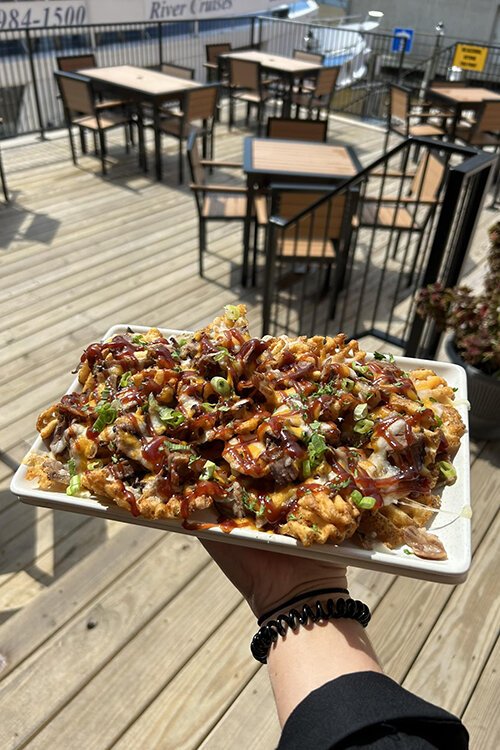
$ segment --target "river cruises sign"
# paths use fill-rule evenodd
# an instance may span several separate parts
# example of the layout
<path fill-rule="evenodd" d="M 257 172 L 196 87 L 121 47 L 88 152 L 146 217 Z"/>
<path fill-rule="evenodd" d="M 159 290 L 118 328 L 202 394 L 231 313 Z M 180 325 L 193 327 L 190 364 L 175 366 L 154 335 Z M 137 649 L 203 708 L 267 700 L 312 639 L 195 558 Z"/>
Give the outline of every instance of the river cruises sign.
<path fill-rule="evenodd" d="M 12 30 L 29 28 L 56 27 L 97 23 L 113 23 L 199 19 L 252 14 L 271 10 L 284 4 L 283 0 L 0 0 L 0 30 Z"/>

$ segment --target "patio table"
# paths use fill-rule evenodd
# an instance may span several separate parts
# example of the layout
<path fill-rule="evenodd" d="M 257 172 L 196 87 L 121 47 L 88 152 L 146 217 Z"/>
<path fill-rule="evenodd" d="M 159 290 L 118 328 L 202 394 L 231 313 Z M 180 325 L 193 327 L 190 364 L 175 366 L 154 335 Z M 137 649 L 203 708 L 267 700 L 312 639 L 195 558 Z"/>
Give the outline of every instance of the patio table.
<path fill-rule="evenodd" d="M 283 117 L 289 117 L 291 93 L 294 81 L 297 79 L 301 80 L 316 73 L 321 69 L 321 65 L 312 63 L 274 54 L 262 52 L 255 50 L 245 50 L 240 52 L 236 51 L 219 56 L 219 65 L 224 65 L 225 60 L 234 59 L 255 62 L 259 63 L 264 71 L 278 75 L 285 83 L 285 95 L 283 101 Z"/>
<path fill-rule="evenodd" d="M 182 97 L 186 90 L 200 87 L 204 84 L 195 81 L 182 79 L 155 71 L 134 66 L 126 65 L 108 67 L 83 69 L 77 72 L 90 78 L 100 87 L 116 95 L 125 96 L 138 104 L 139 117 L 142 118 L 141 103 L 147 103 L 152 106 L 153 114 L 155 149 L 155 163 L 156 177 L 160 181 L 162 177 L 160 121 L 159 108 L 161 104 L 167 101 L 174 101 Z M 139 127 L 139 145 L 141 152 L 141 159 L 145 165 L 145 152 L 142 131 Z"/>
<path fill-rule="evenodd" d="M 500 94 L 482 87 L 470 87 L 453 86 L 449 87 L 431 87 L 429 90 L 430 97 L 441 101 L 454 108 L 454 115 L 451 130 L 451 134 L 454 139 L 457 124 L 464 110 L 475 110 L 479 108 L 484 101 L 493 100 L 500 100 Z"/>
<path fill-rule="evenodd" d="M 243 170 L 247 177 L 248 194 L 247 211 L 244 234 L 244 257 L 242 273 L 242 283 L 246 284 L 248 272 L 248 258 L 253 198 L 253 192 L 267 188 L 271 183 L 294 183 L 314 185 L 328 185 L 333 189 L 342 181 L 353 177 L 361 171 L 362 167 L 353 147 L 314 142 L 262 138 L 246 137 L 244 141 Z"/>

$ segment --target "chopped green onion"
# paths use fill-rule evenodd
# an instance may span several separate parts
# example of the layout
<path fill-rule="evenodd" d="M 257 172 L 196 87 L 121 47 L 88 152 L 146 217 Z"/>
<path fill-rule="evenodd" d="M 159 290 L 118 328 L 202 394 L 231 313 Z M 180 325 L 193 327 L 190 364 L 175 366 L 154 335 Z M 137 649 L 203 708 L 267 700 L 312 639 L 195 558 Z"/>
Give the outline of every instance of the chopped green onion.
<path fill-rule="evenodd" d="M 179 411 L 168 407 L 164 407 L 159 409 L 158 415 L 160 420 L 166 425 L 170 427 L 177 427 L 182 424 L 185 420 L 184 415 Z"/>
<path fill-rule="evenodd" d="M 209 480 L 213 478 L 214 472 L 216 468 L 216 464 L 213 461 L 207 460 L 204 465 L 204 469 L 200 476 L 200 480 Z"/>
<path fill-rule="evenodd" d="M 307 457 L 302 463 L 302 473 L 304 478 L 306 478 L 310 477 L 312 473 L 311 464 L 310 460 Z"/>
<path fill-rule="evenodd" d="M 76 474 L 71 477 L 69 485 L 66 490 L 66 494 L 72 496 L 78 495 L 81 490 L 81 474 Z"/>
<path fill-rule="evenodd" d="M 287 517 L 287 521 L 295 521 L 297 520 L 297 516 L 293 513 L 289 513 Z"/>
<path fill-rule="evenodd" d="M 453 482 L 457 476 L 456 470 L 453 465 L 449 462 L 445 461 L 441 461 L 437 463 L 437 467 L 440 472 L 446 480 L 449 483 Z"/>
<path fill-rule="evenodd" d="M 231 395 L 232 391 L 231 387 L 229 383 L 225 378 L 218 376 L 212 378 L 210 382 L 213 388 L 219 395 L 228 397 L 227 396 Z"/>
<path fill-rule="evenodd" d="M 226 358 L 232 358 L 232 356 L 228 349 L 226 347 L 222 347 L 214 356 L 214 360 L 218 362 L 222 361 Z"/>
<path fill-rule="evenodd" d="M 366 418 L 368 414 L 368 405 L 365 403 L 361 403 L 356 406 L 353 413 L 355 421 L 358 421 Z"/>
<path fill-rule="evenodd" d="M 371 509 L 375 506 L 376 502 L 375 498 L 371 496 L 363 496 L 359 490 L 354 490 L 350 496 L 351 501 L 358 507 L 362 509 Z"/>
<path fill-rule="evenodd" d="M 373 429 L 374 423 L 371 419 L 362 419 L 354 424 L 353 430 L 359 434 L 367 434 Z"/>
<path fill-rule="evenodd" d="M 216 411 L 216 406 L 207 402 L 203 402 L 202 405 L 206 411 L 210 413 Z"/>
<path fill-rule="evenodd" d="M 70 477 L 72 477 L 77 473 L 76 468 L 76 462 L 74 458 L 70 458 L 68 462 L 68 469 Z"/>
<path fill-rule="evenodd" d="M 343 378 L 341 382 L 341 388 L 347 392 L 351 392 L 353 389 L 355 384 L 353 380 L 348 378 Z"/>
<path fill-rule="evenodd" d="M 119 382 L 119 386 L 122 387 L 127 387 L 129 384 L 130 380 L 132 376 L 132 372 L 131 371 L 127 371 L 122 374 Z"/>
<path fill-rule="evenodd" d="M 308 444 L 308 452 L 309 466 L 310 470 L 316 468 L 321 462 L 327 447 L 324 437 L 316 432 L 314 432 L 311 437 Z"/>
<path fill-rule="evenodd" d="M 434 418 L 437 426 L 440 427 L 443 425 L 443 420 L 436 414 L 434 414 Z"/>
<path fill-rule="evenodd" d="M 386 355 L 383 353 L 376 351 L 374 352 L 373 353 L 374 359 L 379 360 L 384 360 L 386 359 Z"/>
<path fill-rule="evenodd" d="M 357 374 L 367 376 L 372 378 L 373 374 L 369 367 L 365 365 L 361 365 L 356 362 L 352 362 L 352 368 Z"/>
<path fill-rule="evenodd" d="M 190 451 L 190 447 L 186 445 L 174 443 L 167 440 L 165 441 L 164 441 L 163 445 L 171 451 Z"/>
<path fill-rule="evenodd" d="M 102 468 L 102 464 L 103 465 L 101 460 L 96 460 L 94 461 L 88 462 L 87 467 L 87 469 L 92 471 L 93 470 L 97 469 Z"/>
<path fill-rule="evenodd" d="M 148 343 L 147 342 L 143 336 L 144 335 L 139 334 L 135 334 L 132 338 L 132 343 L 139 345 L 145 345 Z"/>
<path fill-rule="evenodd" d="M 403 553 L 407 555 L 413 555 L 414 553 L 408 549 L 406 547 L 404 550 L 403 548 Z"/>
<path fill-rule="evenodd" d="M 179 342 L 177 342 L 180 347 L 184 346 L 188 341 L 188 339 L 184 338 L 182 338 L 177 341 Z"/>
<path fill-rule="evenodd" d="M 189 457 L 188 466 L 190 466 L 201 457 L 197 456 L 199 455 L 192 455 Z"/>
<path fill-rule="evenodd" d="M 96 432 L 101 432 L 105 426 L 111 424 L 116 420 L 118 412 L 116 407 L 120 402 L 115 400 L 110 404 L 106 402 L 98 404 L 96 408 L 96 413 L 98 414 L 98 418 L 94 423 L 92 430 Z"/>
<path fill-rule="evenodd" d="M 315 523 L 314 522 L 311 526 L 311 528 L 314 532 L 318 533 L 319 531 L 319 526 Z"/>
<path fill-rule="evenodd" d="M 234 321 L 238 320 L 240 316 L 240 312 L 238 306 L 232 305 L 226 305 L 224 308 L 226 316 L 229 320 L 234 322 Z"/>

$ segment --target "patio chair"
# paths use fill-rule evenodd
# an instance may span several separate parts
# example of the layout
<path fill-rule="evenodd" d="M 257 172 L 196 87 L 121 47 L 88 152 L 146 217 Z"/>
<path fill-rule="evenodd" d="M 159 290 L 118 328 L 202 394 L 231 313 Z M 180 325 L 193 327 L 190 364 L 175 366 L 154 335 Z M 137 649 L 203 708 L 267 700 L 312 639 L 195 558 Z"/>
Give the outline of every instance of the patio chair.
<path fill-rule="evenodd" d="M 320 119 L 321 112 L 325 113 L 325 119 L 327 119 L 329 114 L 332 99 L 336 83 L 340 69 L 339 67 L 323 67 L 319 71 L 312 86 L 306 85 L 302 85 L 292 93 L 291 101 L 295 108 L 295 115 L 297 119 L 300 115 L 300 108 L 306 108 L 309 117 L 312 117 L 313 110 L 316 110 L 316 119 Z"/>
<path fill-rule="evenodd" d="M 424 111 L 426 106 L 437 107 L 432 103 L 424 103 L 416 104 L 412 102 L 410 90 L 395 84 L 391 84 L 390 90 L 386 137 L 384 143 L 384 152 L 386 152 L 391 132 L 406 138 L 413 136 L 443 138 L 447 133 L 446 127 L 435 125 L 436 118 L 449 116 L 451 113 L 440 108 L 438 112 Z M 415 124 L 410 123 L 415 120 L 425 120 L 434 119 L 434 123 L 430 122 L 419 122 Z M 418 111 L 414 108 L 418 106 Z"/>
<path fill-rule="evenodd" d="M 203 65 L 207 70 L 207 82 L 211 82 L 219 80 L 219 63 L 218 59 L 219 55 L 231 52 L 232 46 L 230 42 L 224 43 L 214 43 L 205 45 L 206 61 Z"/>
<path fill-rule="evenodd" d="M 178 172 L 179 178 L 179 185 L 183 183 L 184 174 L 183 161 L 183 142 L 188 139 L 192 129 L 196 129 L 197 134 L 202 135 L 203 141 L 203 156 L 212 158 L 214 150 L 214 129 L 219 89 L 219 84 L 210 84 L 186 91 L 181 102 L 181 111 L 166 112 L 160 121 L 160 132 L 165 135 L 175 137 L 179 142 L 178 158 L 179 162 Z"/>
<path fill-rule="evenodd" d="M 310 266 L 323 266 L 326 271 L 321 293 L 326 294 L 331 285 L 333 291 L 329 313 L 330 317 L 334 317 L 338 292 L 343 286 L 352 231 L 352 219 L 357 203 L 358 191 L 349 190 L 336 196 L 314 208 L 315 204 L 330 191 L 320 190 L 317 186 L 289 185 L 271 185 L 271 199 L 272 213 L 285 220 L 290 220 L 304 213 L 302 217 L 288 227 L 272 229 L 266 248 L 266 264 L 264 298 L 264 310 L 266 310 L 272 291 L 273 270 L 268 266 L 273 258 L 280 264 L 292 264 L 292 272 L 300 276 L 310 272 Z M 336 267 L 333 282 L 330 284 L 332 267 Z M 273 248 L 268 243 L 273 241 Z"/>
<path fill-rule="evenodd" d="M 456 125 L 455 132 L 455 138 L 461 140 L 468 145 L 475 146 L 480 148 L 491 147 L 496 151 L 500 145 L 500 100 L 484 101 L 475 118 L 471 119 L 465 118 Z"/>
<path fill-rule="evenodd" d="M 182 66 L 172 63 L 162 63 L 160 66 L 160 71 L 161 73 L 186 80 L 194 80 L 195 71 L 193 68 Z"/>
<path fill-rule="evenodd" d="M 410 173 L 386 171 L 382 172 L 371 172 L 368 179 L 377 178 L 402 180 L 411 178 L 407 192 L 402 187 L 394 193 L 383 195 L 365 195 L 360 202 L 360 210 L 354 220 L 354 228 L 365 227 L 397 232 L 393 255 L 396 254 L 401 235 L 405 233 L 413 233 L 419 236 L 407 284 L 411 284 L 418 259 L 419 251 L 425 230 L 439 203 L 439 195 L 444 182 L 445 166 L 436 156 L 427 151 L 421 155 L 415 172 Z"/>
<path fill-rule="evenodd" d="M 315 120 L 291 118 L 287 118 L 269 117 L 267 123 L 267 137 L 272 138 L 311 141 L 326 142 L 327 134 L 328 120 Z"/>
<path fill-rule="evenodd" d="M 210 221 L 240 221 L 245 225 L 247 220 L 248 198 L 248 187 L 240 185 L 208 184 L 207 179 L 207 173 L 215 167 L 234 169 L 241 169 L 241 164 L 232 162 L 219 162 L 204 160 L 200 158 L 197 140 L 197 133 L 193 130 L 188 138 L 187 152 L 192 182 L 190 186 L 194 194 L 199 221 L 199 273 L 202 278 L 204 274 L 203 263 L 203 257 L 206 250 L 206 224 Z M 253 201 L 254 213 L 251 219 L 254 231 L 254 248 L 257 241 L 257 231 L 259 226 L 267 225 L 267 213 L 266 200 L 264 196 L 255 196 Z"/>
<path fill-rule="evenodd" d="M 246 60 L 229 59 L 229 129 L 234 125 L 234 105 L 236 101 L 246 103 L 247 111 L 245 123 L 248 127 L 251 107 L 255 107 L 257 111 L 257 120 L 258 134 L 260 136 L 266 103 L 271 99 L 272 92 L 268 90 L 262 76 L 262 71 L 260 63 Z"/>
<path fill-rule="evenodd" d="M 2 190 L 6 201 L 9 202 L 9 196 L 5 174 L 3 167 L 2 157 L 0 152 L 0 179 L 2 186 Z M 3 118 L 0 117 L 0 126 L 3 125 Z"/>
<path fill-rule="evenodd" d="M 314 64 L 323 65 L 325 55 L 323 54 L 310 52 L 305 50 L 295 49 L 293 53 L 293 58 L 300 61 L 309 62 Z"/>
<path fill-rule="evenodd" d="M 103 107 L 101 102 L 97 102 L 91 79 L 72 73 L 56 71 L 55 76 L 63 104 L 73 162 L 77 165 L 77 158 L 75 146 L 73 140 L 72 129 L 75 125 L 79 129 L 82 152 L 86 153 L 85 131 L 88 130 L 99 139 L 102 174 L 107 174 L 105 159 L 106 155 L 106 145 L 105 136 L 106 132 L 120 126 L 124 126 L 126 150 L 128 153 L 129 145 L 129 136 L 128 129 L 131 124 L 130 115 L 110 111 Z"/>

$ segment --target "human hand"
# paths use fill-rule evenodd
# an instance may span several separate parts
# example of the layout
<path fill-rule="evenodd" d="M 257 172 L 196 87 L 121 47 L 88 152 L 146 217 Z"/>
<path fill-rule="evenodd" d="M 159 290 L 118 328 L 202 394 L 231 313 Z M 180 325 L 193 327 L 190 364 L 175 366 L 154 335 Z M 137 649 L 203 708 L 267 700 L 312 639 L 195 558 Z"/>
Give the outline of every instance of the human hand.
<path fill-rule="evenodd" d="M 317 589 L 347 588 L 346 568 L 328 563 L 296 556 L 216 541 L 199 540 L 224 573 L 243 595 L 257 618 L 278 606 L 283 602 L 298 595 Z"/>

